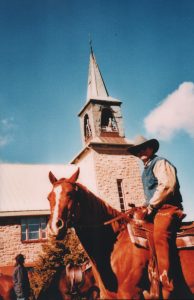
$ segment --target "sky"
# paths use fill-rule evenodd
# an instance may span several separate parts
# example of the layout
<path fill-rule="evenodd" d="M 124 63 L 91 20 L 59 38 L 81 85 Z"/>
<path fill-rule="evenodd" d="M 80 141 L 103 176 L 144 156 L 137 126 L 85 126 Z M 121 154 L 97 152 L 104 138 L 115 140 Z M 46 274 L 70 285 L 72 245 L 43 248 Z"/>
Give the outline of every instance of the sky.
<path fill-rule="evenodd" d="M 176 166 L 188 220 L 194 220 L 194 178 L 193 174 L 194 160 L 194 8 L 194 0 L 83 0 L 0 0 L 0 163 L 40 164 L 59 163 L 66 164 L 81 151 L 82 147 L 79 120 L 77 115 L 86 102 L 89 55 L 89 41 L 91 37 L 94 53 L 110 96 L 122 100 L 122 111 L 126 137 L 132 141 L 137 135 L 143 135 L 149 138 L 156 138 L 161 142 L 158 154 L 167 158 Z"/>

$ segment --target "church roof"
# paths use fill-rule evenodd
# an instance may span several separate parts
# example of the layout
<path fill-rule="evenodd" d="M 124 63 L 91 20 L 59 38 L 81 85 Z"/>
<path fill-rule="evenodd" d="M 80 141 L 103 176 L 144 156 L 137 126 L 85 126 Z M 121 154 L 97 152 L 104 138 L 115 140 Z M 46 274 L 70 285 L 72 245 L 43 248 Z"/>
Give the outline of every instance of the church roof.
<path fill-rule="evenodd" d="M 109 101 L 118 101 L 118 100 L 111 97 L 110 97 L 104 81 L 96 60 L 92 47 L 91 46 L 90 59 L 89 66 L 88 79 L 87 98 L 87 102 L 88 102 L 92 99 L 98 100 Z"/>
<path fill-rule="evenodd" d="M 32 165 L 28 164 L 0 164 L 0 216 L 33 215 L 50 214 L 49 205 L 47 198 L 48 193 L 51 191 L 51 184 L 48 178 L 49 171 L 53 172 L 57 178 L 70 177 L 74 169 L 75 171 L 75 166 L 71 165 L 67 165 L 45 164 L 46 165 L 36 164 Z"/>

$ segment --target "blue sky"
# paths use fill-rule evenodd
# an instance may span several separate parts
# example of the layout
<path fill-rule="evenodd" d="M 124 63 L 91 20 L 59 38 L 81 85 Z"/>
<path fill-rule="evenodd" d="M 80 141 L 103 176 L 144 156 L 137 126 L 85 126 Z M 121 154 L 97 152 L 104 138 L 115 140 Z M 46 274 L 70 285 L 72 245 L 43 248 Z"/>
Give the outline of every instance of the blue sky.
<path fill-rule="evenodd" d="M 83 106 L 86 100 L 88 67 L 89 61 L 89 34 L 92 37 L 94 52 L 110 95 L 121 100 L 126 137 L 132 139 L 137 135 L 142 134 L 148 137 L 156 137 L 161 141 L 159 154 L 166 157 L 176 165 L 184 199 L 184 206 L 189 219 L 194 219 L 194 178 L 193 174 L 194 160 L 194 8 L 194 0 L 98 0 L 94 1 L 82 0 L 38 0 L 0 0 L 0 6 L 0 161 L 14 163 L 67 163 L 82 149 L 79 122 L 77 114 Z"/>

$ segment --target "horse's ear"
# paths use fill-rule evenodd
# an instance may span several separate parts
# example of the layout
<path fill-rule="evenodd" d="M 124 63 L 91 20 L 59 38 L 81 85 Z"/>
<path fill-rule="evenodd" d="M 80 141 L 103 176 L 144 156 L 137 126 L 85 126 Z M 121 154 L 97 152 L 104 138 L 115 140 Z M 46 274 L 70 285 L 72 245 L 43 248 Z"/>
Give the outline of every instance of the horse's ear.
<path fill-rule="evenodd" d="M 49 173 L 49 179 L 52 184 L 54 184 L 57 180 L 57 178 L 55 177 L 51 171 Z"/>
<path fill-rule="evenodd" d="M 68 179 L 69 182 L 74 183 L 75 183 L 79 175 L 79 170 L 80 172 L 79 167 L 76 172 Z"/>

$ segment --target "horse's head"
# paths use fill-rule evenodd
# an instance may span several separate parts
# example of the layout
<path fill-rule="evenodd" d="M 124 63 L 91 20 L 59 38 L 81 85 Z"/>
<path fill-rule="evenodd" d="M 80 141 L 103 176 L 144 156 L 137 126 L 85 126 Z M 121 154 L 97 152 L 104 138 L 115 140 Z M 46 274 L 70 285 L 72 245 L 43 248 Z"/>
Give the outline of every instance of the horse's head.
<path fill-rule="evenodd" d="M 62 238 L 65 234 L 67 230 L 69 221 L 72 211 L 75 198 L 76 190 L 76 181 L 78 177 L 79 173 L 79 168 L 69 179 L 63 178 L 59 180 L 54 176 L 52 172 L 49 172 L 49 179 L 53 186 L 52 191 L 49 193 L 48 198 L 50 205 L 51 214 L 48 225 L 49 234 L 58 238 Z"/>

